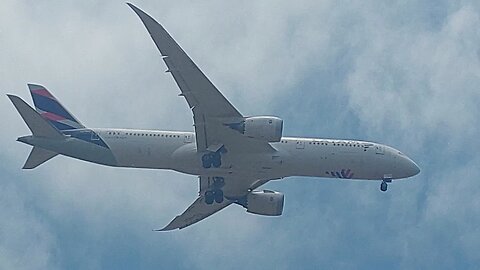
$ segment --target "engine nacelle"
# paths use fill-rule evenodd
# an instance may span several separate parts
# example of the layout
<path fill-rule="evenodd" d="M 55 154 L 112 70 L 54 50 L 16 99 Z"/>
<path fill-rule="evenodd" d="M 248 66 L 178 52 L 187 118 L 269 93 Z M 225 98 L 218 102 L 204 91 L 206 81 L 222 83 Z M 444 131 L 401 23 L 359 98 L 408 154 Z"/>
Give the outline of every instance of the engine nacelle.
<path fill-rule="evenodd" d="M 244 125 L 244 134 L 248 137 L 266 141 L 271 142 L 279 142 L 281 139 L 283 131 L 283 120 L 277 117 L 269 116 L 256 116 L 245 118 Z"/>
<path fill-rule="evenodd" d="M 265 190 L 261 191 L 253 191 L 246 196 L 246 201 L 243 206 L 247 209 L 247 212 L 262 215 L 273 216 L 277 216 L 282 215 L 284 203 L 284 194 L 274 191 Z"/>

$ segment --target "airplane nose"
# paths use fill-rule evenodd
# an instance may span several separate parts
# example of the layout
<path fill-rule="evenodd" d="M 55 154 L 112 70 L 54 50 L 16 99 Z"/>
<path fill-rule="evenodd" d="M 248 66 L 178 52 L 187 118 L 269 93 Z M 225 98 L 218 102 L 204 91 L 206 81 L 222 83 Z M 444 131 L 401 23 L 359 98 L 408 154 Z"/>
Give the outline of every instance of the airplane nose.
<path fill-rule="evenodd" d="M 407 177 L 409 177 L 417 175 L 419 172 L 420 174 L 420 169 L 416 163 L 412 160 L 409 158 L 405 156 L 406 157 L 403 157 L 402 163 L 405 174 L 407 174 Z"/>

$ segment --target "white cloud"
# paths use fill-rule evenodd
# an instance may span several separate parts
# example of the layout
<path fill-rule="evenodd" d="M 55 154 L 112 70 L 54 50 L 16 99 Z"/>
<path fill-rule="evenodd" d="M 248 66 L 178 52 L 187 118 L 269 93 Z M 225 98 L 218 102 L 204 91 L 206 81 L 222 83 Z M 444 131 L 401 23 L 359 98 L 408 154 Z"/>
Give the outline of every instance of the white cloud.
<path fill-rule="evenodd" d="M 32 207 L 30 202 L 24 198 L 24 194 L 11 184 L 11 180 L 7 179 L 4 175 L 1 180 L 0 191 L 1 196 L 0 201 L 1 224 L 0 229 L 0 268 L 5 269 L 53 269 L 57 268 L 55 254 L 57 250 L 55 248 L 55 234 L 51 232 L 47 222 L 43 221 L 39 214 L 35 212 L 35 207 Z"/>
<path fill-rule="evenodd" d="M 479 22 L 479 13 L 470 6 L 465 6 L 447 17 L 444 26 L 437 32 L 415 31 L 393 28 L 386 24 L 375 24 L 376 31 L 369 35 L 355 62 L 355 70 L 348 76 L 347 87 L 351 94 L 350 102 L 362 121 L 366 121 L 373 132 L 380 132 L 385 129 L 403 135 L 405 131 L 414 142 L 422 144 L 434 133 L 441 132 L 448 136 L 449 141 L 457 146 L 466 142 L 466 137 L 471 139 L 476 136 L 478 121 L 478 103 L 480 95 L 476 87 L 480 81 L 480 69 L 478 56 L 480 36 L 477 26 Z M 375 106 L 365 106 L 372 103 Z"/>

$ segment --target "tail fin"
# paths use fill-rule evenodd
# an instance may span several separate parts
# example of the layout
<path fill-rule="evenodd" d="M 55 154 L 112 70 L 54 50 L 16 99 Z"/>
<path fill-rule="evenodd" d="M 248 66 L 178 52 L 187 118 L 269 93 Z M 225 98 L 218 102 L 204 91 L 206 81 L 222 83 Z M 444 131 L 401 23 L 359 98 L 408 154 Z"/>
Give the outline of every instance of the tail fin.
<path fill-rule="evenodd" d="M 24 101 L 20 98 L 16 96 L 12 95 L 7 95 L 31 131 L 34 136 L 46 137 L 53 138 L 63 138 L 63 135 L 55 128 L 45 119 L 37 112 Z"/>
<path fill-rule="evenodd" d="M 38 113 L 60 131 L 83 128 L 85 128 L 72 114 L 68 112 L 54 96 L 44 87 L 40 85 L 32 84 L 28 84 L 29 89 L 31 93 L 34 103 L 36 109 Z"/>
<path fill-rule="evenodd" d="M 59 154 L 48 150 L 37 147 L 34 146 L 31 151 L 29 156 L 23 167 L 23 169 L 31 169 L 35 168 L 43 163 Z"/>
<path fill-rule="evenodd" d="M 63 138 L 64 136 L 36 111 L 20 98 L 16 96 L 11 95 L 7 95 L 12 102 L 31 131 L 34 136 L 44 137 L 51 138 Z M 32 169 L 49 160 L 57 155 L 57 153 L 34 146 L 23 168 L 26 169 Z"/>

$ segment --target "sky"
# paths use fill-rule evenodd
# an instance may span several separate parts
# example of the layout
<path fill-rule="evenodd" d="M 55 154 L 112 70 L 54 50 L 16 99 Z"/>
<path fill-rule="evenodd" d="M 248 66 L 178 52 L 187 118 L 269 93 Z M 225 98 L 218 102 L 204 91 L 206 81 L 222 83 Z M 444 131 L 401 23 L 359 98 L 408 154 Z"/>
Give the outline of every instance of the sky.
<path fill-rule="evenodd" d="M 274 218 L 248 214 L 240 206 L 232 206 L 191 227 L 166 233 L 152 232 L 186 209 L 196 196 L 198 185 L 196 177 L 170 171 L 112 168 L 58 156 L 34 170 L 21 170 L 30 150 L 29 146 L 14 141 L 30 132 L 4 94 L 16 94 L 31 103 L 26 83 L 44 84 L 85 126 L 174 130 L 193 130 L 191 112 L 165 67 L 156 48 L 138 17 L 121 1 L 23 1 L 5 0 L 0 7 L 0 105 L 3 123 L 0 135 L 0 269 L 208 269 L 212 267 L 231 269 L 444 269 L 476 269 L 480 263 L 480 158 L 478 154 L 480 126 L 480 5 L 478 1 L 379 1 L 375 0 L 357 1 L 138 1 L 132 2 L 161 22 L 222 93 L 245 115 L 272 114 L 284 118 L 284 135 L 367 140 L 384 143 L 399 149 L 418 163 L 422 170 L 418 176 L 390 184 L 388 192 L 382 193 L 377 182 L 294 177 L 268 183 L 263 187 L 285 193 L 284 215 Z"/>

